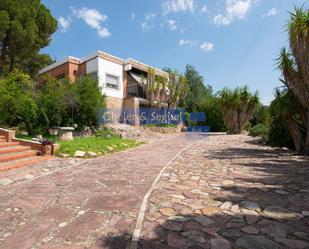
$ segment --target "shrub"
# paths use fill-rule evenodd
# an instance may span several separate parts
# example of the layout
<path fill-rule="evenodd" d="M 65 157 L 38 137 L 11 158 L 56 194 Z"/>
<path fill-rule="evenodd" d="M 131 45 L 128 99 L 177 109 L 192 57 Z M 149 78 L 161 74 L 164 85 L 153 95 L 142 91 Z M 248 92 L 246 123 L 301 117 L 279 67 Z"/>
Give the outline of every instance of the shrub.
<path fill-rule="evenodd" d="M 249 129 L 249 135 L 253 136 L 254 137 L 258 136 L 262 137 L 264 141 L 266 141 L 268 136 L 269 128 L 266 124 L 261 124 L 263 123 L 259 124 L 258 124 L 254 126 Z"/>

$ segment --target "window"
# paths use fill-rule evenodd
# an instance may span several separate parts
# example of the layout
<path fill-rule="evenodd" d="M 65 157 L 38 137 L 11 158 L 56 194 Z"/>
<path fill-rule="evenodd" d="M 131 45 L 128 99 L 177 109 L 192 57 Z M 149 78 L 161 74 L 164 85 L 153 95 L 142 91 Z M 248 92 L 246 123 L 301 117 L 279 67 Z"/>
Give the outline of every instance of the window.
<path fill-rule="evenodd" d="M 94 71 L 87 74 L 90 78 L 91 78 L 97 81 L 98 81 L 98 75 L 97 71 Z"/>
<path fill-rule="evenodd" d="M 119 89 L 119 77 L 108 74 L 106 74 L 106 87 L 114 89 Z"/>

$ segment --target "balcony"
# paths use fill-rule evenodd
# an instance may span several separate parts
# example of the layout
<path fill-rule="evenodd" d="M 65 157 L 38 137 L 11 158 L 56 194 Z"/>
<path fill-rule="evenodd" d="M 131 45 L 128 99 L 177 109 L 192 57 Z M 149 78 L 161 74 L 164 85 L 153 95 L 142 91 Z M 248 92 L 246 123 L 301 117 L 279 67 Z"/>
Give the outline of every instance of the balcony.
<path fill-rule="evenodd" d="M 136 97 L 146 99 L 146 93 L 144 87 L 140 85 L 136 84 L 132 85 L 129 85 L 127 88 L 127 96 L 130 97 Z"/>

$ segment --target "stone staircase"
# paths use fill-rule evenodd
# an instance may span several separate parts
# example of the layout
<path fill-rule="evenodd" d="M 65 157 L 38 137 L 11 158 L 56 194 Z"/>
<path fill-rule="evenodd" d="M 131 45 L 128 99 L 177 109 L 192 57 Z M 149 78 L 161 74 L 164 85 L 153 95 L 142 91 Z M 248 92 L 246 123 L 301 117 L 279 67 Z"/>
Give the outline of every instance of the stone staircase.
<path fill-rule="evenodd" d="M 46 160 L 52 158 L 52 156 L 42 156 L 40 151 L 34 150 L 30 148 L 32 147 L 27 146 L 23 146 L 18 142 L 7 142 L 4 136 L 0 136 L 0 171 L 4 171 L 29 165 Z"/>

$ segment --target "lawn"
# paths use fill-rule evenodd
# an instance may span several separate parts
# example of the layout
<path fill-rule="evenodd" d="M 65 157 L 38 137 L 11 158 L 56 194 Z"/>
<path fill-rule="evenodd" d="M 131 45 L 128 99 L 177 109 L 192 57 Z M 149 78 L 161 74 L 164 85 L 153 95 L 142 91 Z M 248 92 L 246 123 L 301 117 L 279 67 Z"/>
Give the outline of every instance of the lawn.
<path fill-rule="evenodd" d="M 77 137 L 72 141 L 57 141 L 60 145 L 60 149 L 57 154 L 69 154 L 70 156 L 74 156 L 75 151 L 95 152 L 99 155 L 103 155 L 105 154 L 123 150 L 143 144 L 134 140 L 128 139 L 122 139 L 118 137 L 112 137 L 108 139 L 104 137 Z"/>
<path fill-rule="evenodd" d="M 44 138 L 59 144 L 60 144 L 60 149 L 57 153 L 58 156 L 62 154 L 67 154 L 73 157 L 76 151 L 95 152 L 98 156 L 123 150 L 137 146 L 144 143 L 140 142 L 130 139 L 123 139 L 110 133 L 110 136 L 108 139 L 105 135 L 109 133 L 103 132 L 97 136 L 89 137 L 74 137 L 74 141 L 61 141 L 56 138 L 58 137 L 53 137 L 49 135 L 47 136 L 43 136 Z M 20 135 L 20 134 L 15 137 L 22 139 L 31 140 L 32 136 L 24 135 Z"/>

